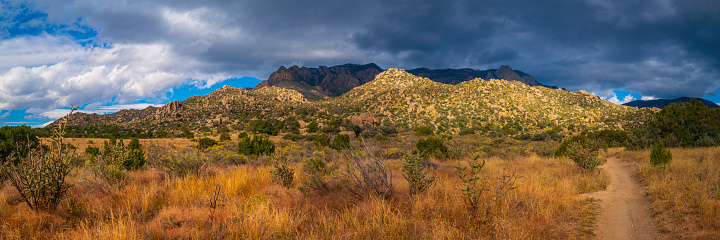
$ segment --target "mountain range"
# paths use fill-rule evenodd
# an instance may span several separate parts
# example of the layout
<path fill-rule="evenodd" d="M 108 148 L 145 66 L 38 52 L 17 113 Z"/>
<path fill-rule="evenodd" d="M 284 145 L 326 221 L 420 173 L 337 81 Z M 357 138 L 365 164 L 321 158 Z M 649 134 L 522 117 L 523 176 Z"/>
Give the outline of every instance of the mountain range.
<path fill-rule="evenodd" d="M 342 65 L 329 68 L 305 69 L 293 67 L 286 69 L 282 68 L 273 75 L 294 76 L 305 76 L 302 81 L 283 81 L 290 86 L 310 86 L 318 84 L 312 93 L 338 94 L 346 89 L 350 90 L 337 97 L 325 97 L 316 101 L 309 101 L 300 91 L 276 86 L 259 86 L 254 88 L 242 89 L 226 86 L 204 96 L 194 96 L 182 101 L 171 102 L 161 108 L 151 107 L 141 110 L 126 110 L 104 115 L 76 113 L 70 116 L 68 124 L 75 126 L 75 131 L 88 134 L 100 128 L 120 128 L 135 131 L 162 131 L 178 137 L 184 128 L 197 133 L 213 133 L 219 128 L 246 130 L 250 123 L 257 120 L 291 123 L 297 121 L 302 129 L 308 122 L 317 122 L 321 128 L 340 122 L 349 122 L 367 129 L 383 125 L 396 127 L 401 131 L 407 131 L 423 126 L 431 126 L 437 133 L 454 134 L 471 129 L 488 134 L 510 127 L 517 130 L 515 134 L 557 133 L 567 135 L 606 129 L 631 129 L 639 127 L 647 121 L 652 111 L 613 104 L 583 91 L 572 92 L 539 86 L 531 86 L 520 80 L 515 81 L 474 79 L 463 81 L 455 85 L 442 83 L 414 75 L 402 69 L 391 69 L 375 74 L 371 80 L 368 76 L 380 68 L 373 64 L 367 65 Z M 333 75 L 344 75 L 350 84 L 333 84 L 323 79 Z M 270 85 L 274 80 L 269 79 L 265 84 Z M 350 89 L 354 83 L 359 86 Z M 324 74 L 323 78 L 315 77 Z"/>
<path fill-rule="evenodd" d="M 641 108 L 645 107 L 650 108 L 663 108 L 673 103 L 686 103 L 691 101 L 694 99 L 700 101 L 711 109 L 720 107 L 718 104 L 712 102 L 701 98 L 683 97 L 672 99 L 667 99 L 645 100 L 639 100 L 631 101 L 622 105 Z"/>
<path fill-rule="evenodd" d="M 383 69 L 373 63 L 363 65 L 353 64 L 338 65 L 331 67 L 321 66 L 317 68 L 312 68 L 293 66 L 289 68 L 281 67 L 266 80 L 257 85 L 254 89 L 271 86 L 296 90 L 302 94 L 307 99 L 312 101 L 319 100 L 325 97 L 337 97 L 357 87 L 373 80 Z M 497 79 L 519 81 L 530 86 L 541 86 L 551 88 L 558 88 L 553 86 L 547 86 L 537 82 L 533 76 L 520 71 L 513 70 L 509 66 L 503 65 L 499 69 L 479 70 L 469 68 L 455 69 L 439 69 L 417 68 L 406 71 L 416 76 L 424 77 L 436 82 L 453 85 L 479 78 L 486 80 Z"/>

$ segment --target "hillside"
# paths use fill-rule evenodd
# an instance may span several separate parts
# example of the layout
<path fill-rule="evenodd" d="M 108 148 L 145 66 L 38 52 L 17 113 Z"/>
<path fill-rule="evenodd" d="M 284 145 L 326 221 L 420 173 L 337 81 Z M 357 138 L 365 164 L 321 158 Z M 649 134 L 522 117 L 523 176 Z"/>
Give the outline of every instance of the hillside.
<path fill-rule="evenodd" d="M 700 98 L 682 97 L 674 99 L 667 99 L 645 100 L 639 100 L 631 101 L 622 105 L 641 108 L 659 108 L 661 109 L 673 103 L 686 103 L 691 101 L 695 99 L 701 102 L 710 108 L 716 108 L 720 107 L 716 104 L 710 101 Z"/>
<path fill-rule="evenodd" d="M 113 124 L 137 131 L 155 130 L 177 135 L 183 127 L 195 132 L 211 132 L 220 127 L 242 130 L 254 119 L 285 121 L 294 120 L 307 123 L 315 121 L 323 126 L 337 120 L 348 122 L 353 119 L 364 118 L 374 125 L 383 124 L 396 127 L 401 131 L 410 131 L 420 126 L 430 126 L 440 133 L 457 134 L 466 129 L 483 133 L 500 132 L 513 135 L 518 134 L 558 133 L 565 135 L 604 129 L 623 129 L 634 128 L 645 122 L 651 111 L 617 105 L 600 99 L 583 91 L 573 92 L 536 86 L 532 87 L 518 81 L 489 80 L 475 79 L 455 85 L 439 83 L 426 78 L 421 78 L 399 69 L 391 69 L 377 75 L 375 79 L 340 96 L 312 102 L 306 100 L 298 91 L 275 87 L 265 87 L 257 89 L 239 89 L 226 86 L 205 96 L 195 96 L 181 102 L 173 102 L 159 108 L 150 107 L 143 110 L 127 110 L 105 115 L 92 115 L 77 113 L 71 116 L 70 125 Z M 364 122 L 353 121 L 359 126 Z M 94 130 L 83 129 L 87 133 Z"/>
<path fill-rule="evenodd" d="M 499 128 L 509 124 L 522 126 L 522 131 L 528 133 L 546 132 L 555 129 L 566 133 L 608 129 L 625 129 L 637 127 L 645 122 L 649 112 L 604 101 L 583 91 L 573 92 L 542 87 L 532 87 L 517 81 L 488 80 L 476 79 L 453 85 L 438 83 L 425 78 L 418 77 L 400 69 L 390 69 L 378 75 L 374 81 L 354 89 L 341 97 L 321 102 L 329 108 L 340 108 L 344 107 L 361 112 L 368 112 L 390 123 L 404 125 L 413 128 L 421 126 L 437 127 L 441 130 L 456 133 L 465 128 L 475 128 L 486 129 Z"/>
<path fill-rule="evenodd" d="M 558 88 L 547 86 L 536 81 L 534 77 L 523 72 L 514 70 L 508 66 L 504 65 L 498 69 L 480 70 L 467 68 L 457 69 L 436 69 L 420 68 L 407 70 L 408 73 L 421 77 L 427 78 L 437 82 L 456 85 L 463 82 L 472 80 L 477 78 L 481 78 L 487 80 L 496 79 L 520 81 L 530 86 L 544 86 L 550 88 Z"/>

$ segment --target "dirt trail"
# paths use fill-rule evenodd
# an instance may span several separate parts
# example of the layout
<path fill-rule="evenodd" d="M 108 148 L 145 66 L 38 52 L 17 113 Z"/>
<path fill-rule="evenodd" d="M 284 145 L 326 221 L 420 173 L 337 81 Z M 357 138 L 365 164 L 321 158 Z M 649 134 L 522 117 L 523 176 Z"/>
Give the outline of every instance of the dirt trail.
<path fill-rule="evenodd" d="M 645 196 L 645 189 L 632 176 L 633 169 L 631 164 L 623 161 L 614 157 L 610 157 L 607 162 L 602 166 L 610 175 L 611 181 L 606 190 L 586 195 L 600 200 L 601 209 L 598 219 L 597 239 L 664 239 L 665 237 L 658 232 L 655 221 L 652 217 L 649 207 L 649 203 Z"/>

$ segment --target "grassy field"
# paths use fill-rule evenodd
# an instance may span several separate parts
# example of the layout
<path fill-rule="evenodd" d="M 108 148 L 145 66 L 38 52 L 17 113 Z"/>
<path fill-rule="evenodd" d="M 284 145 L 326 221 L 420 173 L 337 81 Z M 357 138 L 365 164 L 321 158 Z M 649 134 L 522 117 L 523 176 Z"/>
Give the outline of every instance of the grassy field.
<path fill-rule="evenodd" d="M 233 141 L 205 152 L 181 150 L 194 142 L 183 139 L 171 140 L 140 140 L 148 153 L 147 165 L 141 170 L 129 171 L 129 182 L 121 188 L 101 188 L 89 168 L 81 163 L 72 171 L 67 180 L 74 185 L 55 212 L 34 211 L 21 201 L 16 190 L 6 181 L 0 190 L 0 237 L 7 239 L 215 239 L 219 238 L 246 239 L 482 239 L 581 239 L 592 237 L 597 205 L 592 199 L 585 199 L 579 194 L 598 190 L 607 186 L 609 177 L 600 170 L 584 174 L 571 160 L 538 157 L 534 154 L 519 154 L 512 158 L 483 157 L 486 163 L 480 174 L 483 189 L 479 210 L 474 212 L 467 208 L 461 190 L 462 182 L 455 171 L 457 164 L 467 165 L 468 157 L 447 160 L 430 158 L 439 167 L 435 170 L 436 184 L 428 192 L 412 195 L 401 172 L 402 159 L 391 159 L 386 161 L 392 172 L 393 194 L 388 198 L 374 197 L 357 200 L 345 189 L 322 191 L 298 190 L 303 179 L 301 167 L 303 159 L 320 155 L 332 165 L 340 166 L 345 157 L 328 148 L 310 149 L 309 145 L 296 145 L 290 142 L 280 144 L 278 152 L 287 156 L 285 162 L 294 170 L 295 179 L 289 188 L 272 183 L 270 171 L 274 167 L 262 158 L 249 160 L 244 164 L 231 164 L 221 159 L 233 154 Z M 200 173 L 179 176 L 168 173 L 157 163 L 165 154 L 157 149 L 188 158 L 202 154 L 207 162 Z M 498 177 L 514 174 L 521 176 L 505 196 L 497 197 Z M 101 139 L 70 139 L 79 151 L 89 144 L 101 146 Z"/>
<path fill-rule="evenodd" d="M 647 191 L 653 202 L 652 206 L 659 230 L 670 233 L 674 239 L 720 239 L 720 147 L 711 147 L 707 148 L 675 148 L 671 149 L 673 156 L 671 163 L 666 168 L 650 166 L 650 150 L 638 151 L 620 151 L 615 153 L 621 158 L 634 162 L 638 168 L 638 178 L 648 187 Z"/>

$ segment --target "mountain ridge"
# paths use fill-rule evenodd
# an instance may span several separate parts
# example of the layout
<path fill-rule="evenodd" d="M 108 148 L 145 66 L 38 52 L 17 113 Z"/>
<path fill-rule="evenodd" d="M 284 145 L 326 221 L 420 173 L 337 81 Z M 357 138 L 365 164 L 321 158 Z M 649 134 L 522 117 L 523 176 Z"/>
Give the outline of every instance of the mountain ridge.
<path fill-rule="evenodd" d="M 376 63 L 370 63 L 362 65 L 349 63 L 330 67 L 322 66 L 311 68 L 294 66 L 287 68 L 283 66 L 271 74 L 268 80 L 263 81 L 254 88 L 260 88 L 268 86 L 274 86 L 296 90 L 310 100 L 319 100 L 325 97 L 337 97 L 357 87 L 373 80 L 376 75 L 383 71 Z M 454 85 L 477 78 L 481 78 L 485 80 L 498 79 L 522 82 L 530 86 L 541 86 L 549 88 L 558 88 L 554 86 L 547 86 L 536 81 L 534 77 L 521 71 L 514 70 L 505 64 L 498 69 L 480 70 L 468 68 L 454 69 L 439 69 L 419 68 L 407 70 L 407 72 L 420 77 L 424 77 L 437 82 Z"/>
<path fill-rule="evenodd" d="M 641 108 L 659 108 L 661 109 L 673 103 L 686 103 L 692 101 L 693 99 L 697 100 L 701 102 L 710 108 L 720 108 L 717 104 L 708 100 L 702 98 L 684 97 L 685 96 L 673 99 L 666 99 L 644 100 L 639 100 L 631 101 L 622 105 Z"/>

